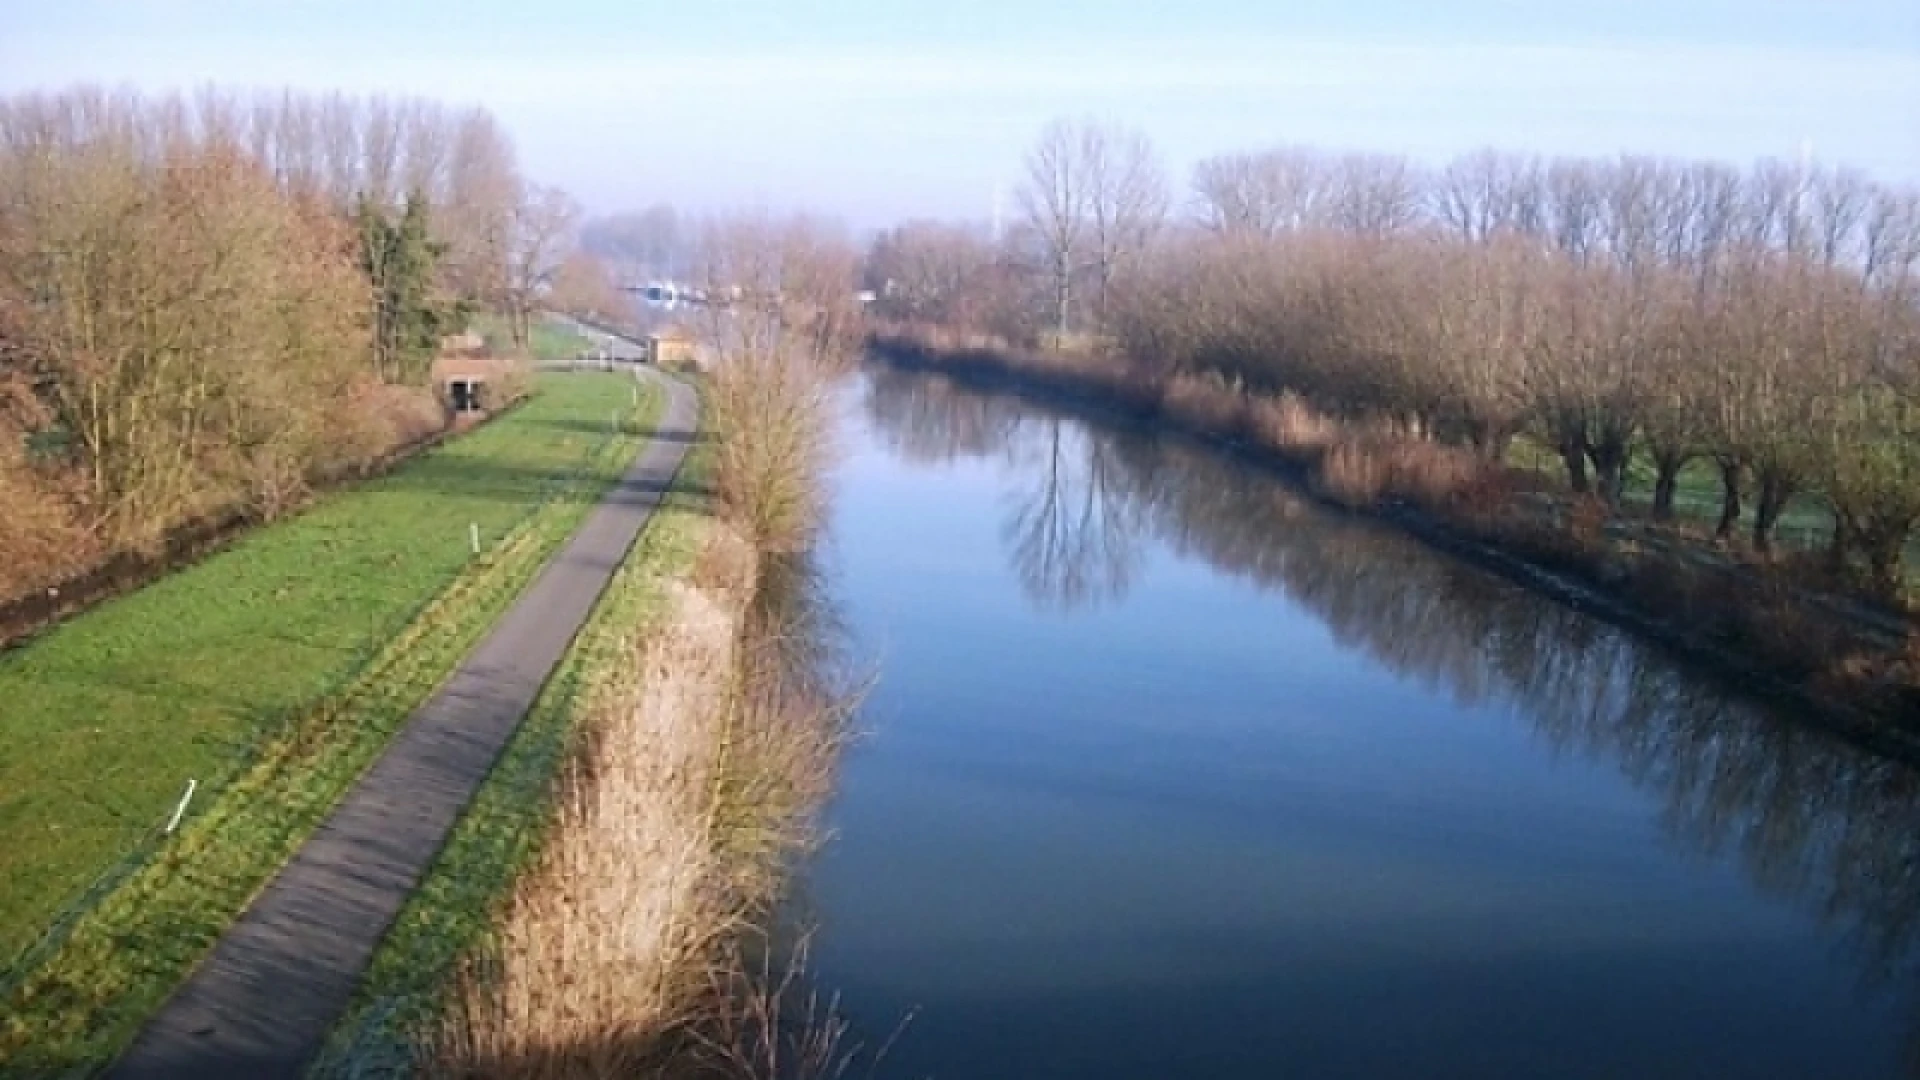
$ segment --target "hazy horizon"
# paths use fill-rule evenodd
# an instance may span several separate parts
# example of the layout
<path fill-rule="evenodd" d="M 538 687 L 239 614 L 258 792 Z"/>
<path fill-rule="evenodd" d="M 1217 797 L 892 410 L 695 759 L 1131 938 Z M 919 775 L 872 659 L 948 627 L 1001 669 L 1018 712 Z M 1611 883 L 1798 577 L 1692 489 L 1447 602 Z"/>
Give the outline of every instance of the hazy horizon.
<path fill-rule="evenodd" d="M 1861 0 L 1842 13 L 1813 2 L 1623 1 L 1572 13 L 1495 0 L 1435 6 L 1404 0 L 1362 0 L 1328 12 L 1273 12 L 1258 4 L 1199 0 L 1178 7 L 1080 0 L 1032 13 L 1007 0 L 962 5 L 740 2 L 693 5 L 566 3 L 536 11 L 493 2 L 247 4 L 237 0 L 82 0 L 59 6 L 6 3 L 0 11 L 0 92 L 51 89 L 87 82 L 157 91 L 205 85 L 421 95 L 490 107 L 514 135 L 527 174 L 569 190 L 596 214 L 664 202 L 695 212 L 747 205 L 816 209 L 864 227 L 913 216 L 986 218 L 996 185 L 1017 184 L 1022 154 L 1050 118 L 1091 115 L 1140 127 L 1156 141 L 1181 187 L 1191 163 L 1210 154 L 1288 144 L 1399 153 L 1430 162 L 1483 146 L 1548 155 L 1641 153 L 1736 162 L 1803 155 L 1903 183 L 1920 182 L 1920 6 L 1905 0 Z"/>

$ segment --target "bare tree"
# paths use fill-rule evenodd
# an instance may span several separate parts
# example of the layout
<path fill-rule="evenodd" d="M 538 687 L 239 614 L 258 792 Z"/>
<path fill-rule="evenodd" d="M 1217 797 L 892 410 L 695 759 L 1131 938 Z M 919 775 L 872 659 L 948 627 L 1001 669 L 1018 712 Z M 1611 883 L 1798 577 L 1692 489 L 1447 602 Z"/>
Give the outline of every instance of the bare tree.
<path fill-rule="evenodd" d="M 876 294 L 875 309 L 882 316 L 903 321 L 966 327 L 978 326 L 982 312 L 977 309 L 977 288 L 998 259 L 995 249 L 976 229 L 930 221 L 909 222 L 876 237 L 866 260 L 867 286 Z"/>
<path fill-rule="evenodd" d="M 538 305 L 542 291 L 549 286 L 573 242 L 573 231 L 580 215 L 578 203 L 558 188 L 536 186 L 529 188 L 521 201 L 513 208 L 503 301 L 511 319 L 514 342 L 524 348 L 530 337 L 532 313 Z"/>
<path fill-rule="evenodd" d="M 1487 243 L 1504 234 L 1538 235 L 1543 231 L 1545 210 L 1539 162 L 1486 149 L 1455 159 L 1436 177 L 1431 197 L 1435 219 L 1469 243 Z"/>
<path fill-rule="evenodd" d="M 628 295 L 619 288 L 605 263 L 600 259 L 583 251 L 576 250 L 566 255 L 554 270 L 547 289 L 546 302 L 550 308 L 596 322 L 625 326 L 633 322 L 632 304 Z"/>
<path fill-rule="evenodd" d="M 446 148 L 440 184 L 432 199 L 440 238 L 448 247 L 444 261 L 453 287 L 461 295 L 511 307 L 513 290 L 526 284 L 523 271 L 515 271 L 514 263 L 524 263 L 526 214 L 535 204 L 518 171 L 511 142 L 492 115 L 476 108 L 451 119 L 449 133 L 439 143 Z"/>
<path fill-rule="evenodd" d="M 1548 234 L 1556 247 L 1577 263 L 1583 263 L 1592 258 L 1601 244 L 1600 233 L 1603 211 L 1601 191 L 1594 164 L 1586 160 L 1563 159 L 1551 163 L 1546 172 Z"/>
<path fill-rule="evenodd" d="M 1331 217 L 1341 229 L 1363 235 L 1387 235 L 1409 229 L 1421 220 L 1422 178 L 1410 161 L 1400 155 L 1344 154 L 1334 164 L 1334 174 L 1337 178 Z"/>
<path fill-rule="evenodd" d="M 1169 199 L 1164 171 L 1150 142 L 1140 132 L 1089 122 L 1056 121 L 1045 130 L 1026 161 L 1027 180 L 1020 195 L 1027 221 L 1036 236 L 1055 296 L 1059 329 L 1063 334 L 1072 328 L 1074 280 L 1084 272 L 1094 271 L 1096 287 L 1095 322 L 1104 316 L 1113 281 L 1144 249 L 1164 220 Z"/>
<path fill-rule="evenodd" d="M 803 215 L 776 216 L 764 213 L 742 213 L 702 221 L 696 229 L 691 268 L 693 280 L 709 297 L 706 335 L 720 356 L 743 362 L 780 364 L 786 362 L 838 365 L 854 330 L 858 257 L 839 223 Z"/>
<path fill-rule="evenodd" d="M 1883 189 L 1875 190 L 1862 224 L 1862 275 L 1870 284 L 1879 285 L 1903 282 L 1920 268 L 1920 190 Z"/>
<path fill-rule="evenodd" d="M 1812 249 L 1814 232 L 1808 210 L 1809 170 L 1801 164 L 1769 159 L 1756 163 L 1744 185 L 1748 201 L 1745 217 L 1749 242 L 1757 246 L 1794 255 L 1804 255 Z"/>
<path fill-rule="evenodd" d="M 1059 332 L 1064 335 L 1071 327 L 1073 282 L 1086 260 L 1090 237 L 1090 183 L 1079 147 L 1081 129 L 1066 121 L 1057 121 L 1047 128 L 1026 159 L 1027 182 L 1019 193 L 1027 221 L 1038 239 L 1053 288 Z"/>
<path fill-rule="evenodd" d="M 1113 283 L 1145 252 L 1164 223 L 1169 203 L 1168 180 L 1155 148 L 1142 132 L 1109 127 L 1090 130 L 1083 145 L 1091 188 L 1091 215 L 1098 288 L 1095 321 L 1105 325 Z"/>
<path fill-rule="evenodd" d="M 452 209 L 448 204 L 452 196 L 448 175 L 453 136 L 451 125 L 445 121 L 445 111 L 439 104 L 418 100 L 408 100 L 396 106 L 395 122 L 399 147 L 396 188 L 389 194 L 396 196 L 407 190 L 428 193 L 443 218 Z"/>
<path fill-rule="evenodd" d="M 1872 203 L 1873 189 L 1865 175 L 1855 170 L 1841 169 L 1817 173 L 1812 183 L 1811 208 L 1818 258 L 1828 267 L 1857 263 L 1860 254 L 1861 229 Z"/>
<path fill-rule="evenodd" d="M 1273 237 L 1286 230 L 1325 225 L 1328 217 L 1329 167 L 1325 157 L 1307 148 L 1285 147 L 1254 154 L 1233 154 L 1208 159 L 1196 165 L 1192 186 L 1200 200 L 1204 224 L 1223 234 Z"/>

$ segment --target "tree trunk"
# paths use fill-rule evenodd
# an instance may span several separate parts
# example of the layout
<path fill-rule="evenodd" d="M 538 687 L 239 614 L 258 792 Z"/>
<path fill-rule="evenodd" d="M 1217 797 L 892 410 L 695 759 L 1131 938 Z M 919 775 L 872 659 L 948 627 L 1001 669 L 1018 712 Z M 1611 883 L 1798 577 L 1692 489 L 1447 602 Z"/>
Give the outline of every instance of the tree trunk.
<path fill-rule="evenodd" d="M 1664 522 L 1671 521 L 1674 516 L 1673 502 L 1677 486 L 1678 467 L 1670 467 L 1665 462 L 1656 462 L 1656 473 L 1652 511 L 1653 520 Z"/>
<path fill-rule="evenodd" d="M 1498 465 L 1504 463 L 1511 439 L 1507 432 L 1491 423 L 1482 422 L 1474 425 L 1471 434 L 1471 439 L 1477 453 L 1485 462 Z"/>
<path fill-rule="evenodd" d="M 1503 465 L 1507 459 L 1507 445 L 1514 440 L 1505 430 L 1491 421 L 1474 421 L 1467 426 L 1467 440 L 1473 443 L 1473 453 L 1480 455 L 1480 461 L 1487 461 L 1493 465 Z"/>
<path fill-rule="evenodd" d="M 1755 548 L 1762 553 L 1772 553 L 1776 525 L 1794 491 L 1793 487 L 1784 477 L 1769 471 L 1760 476 L 1752 535 Z"/>
<path fill-rule="evenodd" d="M 1688 460 L 1686 455 L 1673 452 L 1654 451 L 1654 462 L 1656 471 L 1652 515 L 1656 521 L 1670 521 L 1674 516 L 1674 500 L 1677 489 L 1678 475 Z"/>
<path fill-rule="evenodd" d="M 1839 581 L 1847 580 L 1854 528 L 1846 515 L 1836 509 L 1829 545 L 1826 552 L 1827 570 Z"/>
<path fill-rule="evenodd" d="M 1594 444 L 1589 451 L 1593 461 L 1599 494 L 1610 506 L 1618 504 L 1625 483 L 1625 468 L 1627 461 L 1627 446 L 1623 440 L 1608 437 Z"/>
<path fill-rule="evenodd" d="M 1741 496 L 1741 480 L 1742 466 L 1738 461 L 1722 460 L 1719 465 L 1723 490 L 1723 506 L 1715 532 L 1716 538 L 1722 541 L 1730 539 L 1742 511 Z"/>
<path fill-rule="evenodd" d="M 1899 604 L 1904 586 L 1904 550 L 1907 530 L 1879 527 L 1863 538 L 1864 554 L 1868 564 L 1871 586 L 1876 597 L 1891 604 Z"/>
<path fill-rule="evenodd" d="M 1574 438 L 1563 440 L 1560 445 L 1559 451 L 1568 473 L 1569 486 L 1575 494 L 1587 494 L 1592 490 L 1587 471 L 1587 455 L 1584 440 Z"/>

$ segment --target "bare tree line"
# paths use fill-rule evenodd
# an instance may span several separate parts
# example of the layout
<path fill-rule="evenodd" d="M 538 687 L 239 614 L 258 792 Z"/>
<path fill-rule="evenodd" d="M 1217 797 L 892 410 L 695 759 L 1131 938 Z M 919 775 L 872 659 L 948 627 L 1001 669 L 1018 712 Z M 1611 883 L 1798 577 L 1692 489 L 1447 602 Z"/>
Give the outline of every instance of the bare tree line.
<path fill-rule="evenodd" d="M 436 210 L 436 230 L 449 246 L 448 265 L 462 287 L 477 296 L 499 287 L 512 234 L 512 216 L 526 191 L 510 138 L 489 111 L 479 108 L 458 108 L 427 99 L 304 93 L 290 90 L 243 93 L 209 86 L 193 93 L 156 96 L 90 87 L 51 93 L 27 93 L 0 102 L 0 144 L 12 152 L 70 152 L 107 141 L 121 146 L 141 160 L 152 164 L 197 148 L 228 147 L 257 163 L 291 193 L 319 197 L 342 209 L 362 199 L 396 209 L 409 194 L 418 193 Z"/>
<path fill-rule="evenodd" d="M 1765 160 L 1749 168 L 1636 156 L 1552 159 L 1479 150 L 1431 170 L 1390 154 L 1331 154 L 1295 147 L 1211 158 L 1194 169 L 1189 217 L 1171 216 L 1172 197 L 1143 135 L 1087 122 L 1049 127 L 1028 159 L 1024 225 L 999 246 L 970 231 L 918 222 L 883 236 L 871 260 L 883 316 L 986 330 L 1013 341 L 1044 342 L 1069 321 L 1153 377 L 1201 374 L 1265 393 L 1292 392 L 1345 419 L 1474 449 L 1496 463 L 1519 436 L 1558 454 L 1572 489 L 1617 504 L 1636 461 L 1653 471 L 1653 515 L 1670 518 L 1683 469 L 1704 461 L 1720 476 L 1722 538 L 1747 523 L 1752 545 L 1766 552 L 1793 497 L 1815 496 L 1833 512 L 1829 561 L 1891 596 L 1902 586 L 1904 545 L 1920 521 L 1920 191 L 1877 183 L 1856 170 Z M 1068 298 L 1091 287 L 1099 301 L 1068 312 Z"/>
<path fill-rule="evenodd" d="M 1474 446 L 1495 460 L 1520 433 L 1558 451 L 1572 489 L 1617 503 L 1636 454 L 1653 466 L 1655 517 L 1671 517 L 1680 471 L 1695 459 L 1715 464 L 1723 487 L 1719 534 L 1730 535 L 1752 495 L 1752 543 L 1765 551 L 1790 497 L 1817 490 L 1833 510 L 1835 566 L 1857 557 L 1870 582 L 1891 596 L 1900 589 L 1903 546 L 1920 518 L 1920 273 L 1920 204 L 1914 192 L 1875 186 L 1854 172 L 1764 162 L 1744 174 L 1720 165 L 1637 158 L 1551 162 L 1484 152 L 1457 160 L 1430 178 L 1421 214 L 1387 231 L 1352 227 L 1313 208 L 1340 202 L 1338 182 L 1323 182 L 1318 196 L 1261 212 L 1258 230 L 1215 206 L 1216 228 L 1167 246 L 1109 327 L 1131 355 L 1169 370 L 1203 370 L 1298 393 L 1343 416 L 1389 419 L 1407 432 Z M 1313 159 L 1284 153 L 1265 160 L 1277 175 L 1311 174 Z M 1323 179 L 1354 170 L 1321 168 Z"/>
<path fill-rule="evenodd" d="M 260 165 L 291 195 L 319 199 L 342 210 L 364 203 L 396 212 L 409 197 L 422 199 L 430 209 L 435 238 L 444 248 L 440 267 L 449 289 L 512 315 L 516 337 L 524 344 L 528 314 L 572 245 L 580 209 L 563 191 L 533 183 L 522 175 L 511 138 L 490 111 L 419 98 L 305 93 L 291 90 L 240 92 L 209 86 L 190 94 L 151 96 L 89 87 L 55 93 L 31 93 L 0 101 L 0 144 L 14 152 L 59 153 L 110 140 L 149 164 L 212 147 L 226 148 Z"/>

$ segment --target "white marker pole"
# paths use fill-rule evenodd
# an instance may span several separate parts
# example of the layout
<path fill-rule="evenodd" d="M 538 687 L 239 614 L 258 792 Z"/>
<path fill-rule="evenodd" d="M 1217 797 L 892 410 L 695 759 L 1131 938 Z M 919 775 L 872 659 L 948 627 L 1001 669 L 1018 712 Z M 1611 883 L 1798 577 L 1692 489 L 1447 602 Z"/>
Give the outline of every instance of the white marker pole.
<path fill-rule="evenodd" d="M 190 778 L 189 783 L 182 797 L 178 803 L 165 829 L 165 833 L 170 835 L 175 831 L 195 792 L 197 785 L 197 779 Z"/>
<path fill-rule="evenodd" d="M 470 523 L 470 546 L 472 554 L 477 555 L 480 553 L 480 537 L 477 523 Z"/>

